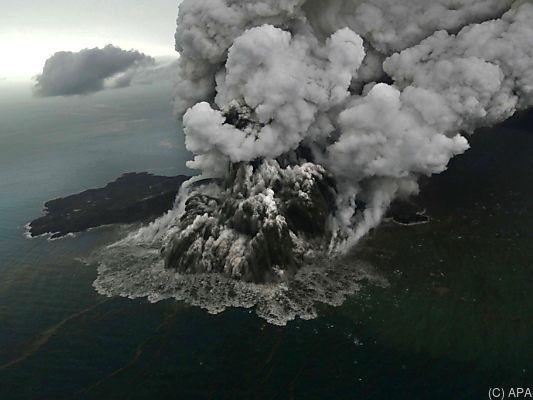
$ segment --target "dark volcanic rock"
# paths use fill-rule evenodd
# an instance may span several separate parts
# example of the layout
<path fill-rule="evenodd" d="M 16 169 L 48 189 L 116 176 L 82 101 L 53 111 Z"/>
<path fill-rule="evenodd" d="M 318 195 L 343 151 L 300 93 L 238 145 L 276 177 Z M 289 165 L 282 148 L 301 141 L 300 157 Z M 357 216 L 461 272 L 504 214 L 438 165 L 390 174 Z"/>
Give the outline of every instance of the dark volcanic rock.
<path fill-rule="evenodd" d="M 426 214 L 425 210 L 418 205 L 412 202 L 404 200 L 395 200 L 391 205 L 387 213 L 386 218 L 391 219 L 397 223 L 404 225 L 413 225 L 418 224 L 425 223 L 429 222 L 429 218 Z"/>
<path fill-rule="evenodd" d="M 175 234 L 163 248 L 166 267 L 184 274 L 207 273 L 220 273 L 232 279 L 257 283 L 269 283 L 283 281 L 294 275 L 303 264 L 310 250 L 315 250 L 329 243 L 328 217 L 335 211 L 335 183 L 320 165 L 306 162 L 284 167 L 276 160 L 261 160 L 256 162 L 232 164 L 227 180 L 216 185 L 196 186 L 189 194 L 184 213 L 179 222 Z"/>
<path fill-rule="evenodd" d="M 73 233 L 104 225 L 119 223 L 131 223 L 151 220 L 156 218 L 172 208 L 175 199 L 180 187 L 189 177 L 181 175 L 174 177 L 157 176 L 147 173 L 128 173 L 102 188 L 88 190 L 81 193 L 58 199 L 45 202 L 45 215 L 33 221 L 29 225 L 30 236 L 37 236 L 48 233 L 52 234 L 52 238 L 58 238 Z"/>

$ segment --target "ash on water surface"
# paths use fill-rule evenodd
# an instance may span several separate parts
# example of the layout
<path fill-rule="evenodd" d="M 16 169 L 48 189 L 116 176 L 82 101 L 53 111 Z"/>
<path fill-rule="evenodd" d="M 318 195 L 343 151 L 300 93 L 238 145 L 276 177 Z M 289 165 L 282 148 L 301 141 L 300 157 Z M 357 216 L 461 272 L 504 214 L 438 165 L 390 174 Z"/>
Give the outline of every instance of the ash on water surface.
<path fill-rule="evenodd" d="M 215 315 L 231 307 L 248 308 L 253 309 L 258 316 L 275 325 L 284 325 L 295 318 L 312 319 L 317 317 L 319 305 L 341 306 L 347 297 L 357 293 L 363 286 L 368 284 L 387 287 L 389 282 L 374 270 L 372 266 L 366 262 L 352 257 L 332 260 L 318 256 L 313 262 L 302 267 L 289 280 L 273 283 L 256 283 L 233 279 L 218 273 L 205 273 L 185 274 L 166 268 L 160 254 L 160 243 L 157 241 L 149 245 L 139 243 L 139 237 L 134 234 L 121 241 L 94 254 L 86 262 L 98 264 L 98 276 L 93 286 L 101 295 L 126 297 L 131 299 L 147 298 L 151 303 L 173 298 L 202 308 Z"/>

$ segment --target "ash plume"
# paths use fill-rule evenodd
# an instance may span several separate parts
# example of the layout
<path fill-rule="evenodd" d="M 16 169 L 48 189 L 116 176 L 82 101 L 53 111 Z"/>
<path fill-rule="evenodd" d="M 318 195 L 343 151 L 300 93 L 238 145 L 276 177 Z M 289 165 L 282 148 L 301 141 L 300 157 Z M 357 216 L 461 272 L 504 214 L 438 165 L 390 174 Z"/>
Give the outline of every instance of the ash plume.
<path fill-rule="evenodd" d="M 392 200 L 418 194 L 418 178 L 444 172 L 451 158 L 469 149 L 468 137 L 476 128 L 501 122 L 533 103 L 533 2 L 520 0 L 331 0 L 184 0 L 180 6 L 175 48 L 180 54 L 174 106 L 176 117 L 183 122 L 187 148 L 195 155 L 189 166 L 202 172 L 183 187 L 173 212 L 116 245 L 114 249 L 136 246 L 162 250 L 156 264 L 177 275 L 214 274 L 238 281 L 265 283 L 287 282 L 320 255 L 328 254 L 329 259 L 340 257 L 381 221 Z M 103 292 L 116 293 L 103 276 L 96 284 Z M 112 277 L 122 276 L 115 268 Z"/>
<path fill-rule="evenodd" d="M 129 86 L 139 70 L 154 66 L 155 62 L 153 58 L 135 50 L 127 51 L 111 45 L 101 48 L 85 49 L 78 52 L 58 52 L 51 56 L 45 63 L 42 74 L 37 75 L 34 90 L 35 94 L 43 97 L 54 96 L 66 96 L 86 94 L 99 91 L 108 88 L 116 88 Z"/>
<path fill-rule="evenodd" d="M 280 158 L 293 158 L 286 167 L 277 164 L 277 172 L 306 162 L 334 181 L 335 206 L 330 208 L 331 250 L 351 245 L 379 222 L 391 201 L 398 196 L 408 196 L 417 192 L 417 177 L 443 172 L 451 158 L 466 151 L 469 146 L 464 134 L 482 125 L 490 125 L 510 117 L 517 109 L 529 106 L 532 100 L 533 62 L 529 38 L 533 37 L 533 5 L 529 2 L 495 1 L 407 1 L 398 6 L 387 0 L 361 1 L 255 1 L 237 2 L 228 1 L 186 1 L 181 5 L 177 34 L 177 50 L 181 52 L 181 81 L 177 87 L 176 113 L 183 116 L 187 148 L 196 155 L 190 166 L 201 170 L 205 176 L 227 177 L 230 170 L 240 163 L 261 165 L 250 174 L 262 174 L 261 166 Z M 246 113 L 240 127 L 228 120 L 227 114 Z M 368 81 L 368 65 L 377 65 L 375 76 L 388 78 Z M 285 203 L 267 183 L 261 190 L 273 190 L 274 204 Z M 201 246 L 203 253 L 211 247 L 207 239 Z M 280 219 L 292 216 L 281 212 Z M 307 156 L 299 157 L 304 148 Z M 243 233 L 227 228 L 239 235 Z"/>

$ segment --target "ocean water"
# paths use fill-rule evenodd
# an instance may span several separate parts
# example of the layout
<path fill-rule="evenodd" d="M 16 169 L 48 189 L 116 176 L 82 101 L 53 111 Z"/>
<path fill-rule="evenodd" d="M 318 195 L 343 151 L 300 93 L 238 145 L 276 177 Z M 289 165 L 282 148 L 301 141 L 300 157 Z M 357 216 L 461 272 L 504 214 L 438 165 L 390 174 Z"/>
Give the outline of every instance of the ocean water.
<path fill-rule="evenodd" d="M 144 171 L 170 175 L 189 172 L 184 163 L 190 156 L 183 147 L 183 135 L 170 114 L 171 87 L 151 86 L 122 89 L 79 98 L 33 99 L 29 87 L 1 82 L 0 93 L 0 399 L 405 399 L 487 399 L 489 388 L 533 387 L 533 234 L 533 155 L 533 120 L 531 112 L 495 128 L 478 132 L 472 139 L 472 151 L 454 160 L 447 172 L 424 183 L 421 200 L 432 220 L 429 224 L 406 227 L 386 222 L 355 248 L 353 257 L 369 263 L 391 283 L 387 288 L 369 284 L 339 307 L 321 307 L 318 318 L 310 321 L 296 320 L 283 327 L 270 325 L 249 310 L 232 309 L 215 316 L 171 299 L 153 305 L 144 300 L 100 297 L 92 287 L 97 269 L 77 261 L 124 234 L 125 227 L 107 227 L 50 243 L 46 238 L 26 239 L 23 234 L 26 222 L 40 215 L 43 201 L 105 184 L 125 172 Z"/>

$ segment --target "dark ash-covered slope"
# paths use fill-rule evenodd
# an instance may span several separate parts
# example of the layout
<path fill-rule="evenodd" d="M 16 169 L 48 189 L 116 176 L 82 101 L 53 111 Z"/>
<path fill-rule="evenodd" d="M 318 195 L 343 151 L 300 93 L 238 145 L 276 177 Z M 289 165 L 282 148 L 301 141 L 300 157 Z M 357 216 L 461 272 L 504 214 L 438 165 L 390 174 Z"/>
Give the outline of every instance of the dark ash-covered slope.
<path fill-rule="evenodd" d="M 334 209 L 335 188 L 333 181 L 320 166 L 307 162 L 289 166 L 281 166 L 279 161 L 271 160 L 250 164 L 246 163 L 234 164 L 226 182 L 220 185 L 200 186 L 192 189 L 185 205 L 185 211 L 178 224 L 177 232 L 163 251 L 167 267 L 183 273 L 221 273 L 232 278 L 260 283 L 282 281 L 292 276 L 305 261 L 309 247 L 314 246 L 318 249 L 328 241 L 328 219 Z"/>

